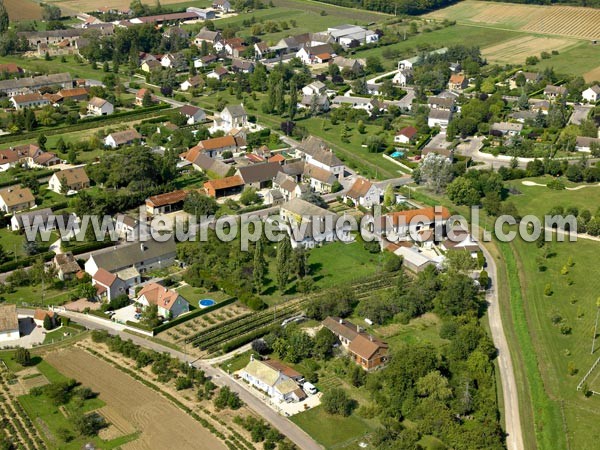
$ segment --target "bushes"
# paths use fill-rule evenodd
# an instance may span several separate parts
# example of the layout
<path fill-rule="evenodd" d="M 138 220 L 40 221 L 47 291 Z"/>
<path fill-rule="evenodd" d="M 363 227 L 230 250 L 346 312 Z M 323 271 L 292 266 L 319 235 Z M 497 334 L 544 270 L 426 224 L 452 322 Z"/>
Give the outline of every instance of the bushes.
<path fill-rule="evenodd" d="M 223 409 L 228 408 L 234 410 L 238 409 L 244 404 L 239 398 L 238 394 L 231 391 L 229 387 L 225 386 L 220 389 L 220 390 L 217 396 L 214 400 L 214 404 L 217 409 Z"/>
<path fill-rule="evenodd" d="M 19 364 L 24 367 L 30 365 L 31 363 L 31 356 L 29 350 L 21 347 L 19 347 L 16 351 L 14 356 L 14 360 Z"/>
<path fill-rule="evenodd" d="M 350 398 L 346 392 L 346 391 L 340 388 L 332 388 L 323 394 L 321 401 L 324 409 L 328 413 L 334 415 L 340 415 L 346 417 L 350 415 L 356 406 L 356 401 Z"/>

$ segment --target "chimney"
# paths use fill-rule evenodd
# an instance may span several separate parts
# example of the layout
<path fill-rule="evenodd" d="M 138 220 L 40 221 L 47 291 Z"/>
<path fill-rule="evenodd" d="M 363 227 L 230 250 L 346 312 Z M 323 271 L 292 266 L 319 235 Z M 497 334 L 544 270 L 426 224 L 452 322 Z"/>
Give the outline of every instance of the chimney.
<path fill-rule="evenodd" d="M 357 333 L 360 333 L 360 329 L 359 325 L 356 325 L 356 329 Z"/>
<path fill-rule="evenodd" d="M 341 324 L 343 324 L 343 320 L 341 317 L 339 320 L 340 325 Z"/>
<path fill-rule="evenodd" d="M 141 242 L 140 247 L 140 248 L 143 253 L 146 249 L 145 245 L 142 243 Z"/>
<path fill-rule="evenodd" d="M 252 353 L 250 356 L 250 361 L 254 361 L 254 356 Z"/>

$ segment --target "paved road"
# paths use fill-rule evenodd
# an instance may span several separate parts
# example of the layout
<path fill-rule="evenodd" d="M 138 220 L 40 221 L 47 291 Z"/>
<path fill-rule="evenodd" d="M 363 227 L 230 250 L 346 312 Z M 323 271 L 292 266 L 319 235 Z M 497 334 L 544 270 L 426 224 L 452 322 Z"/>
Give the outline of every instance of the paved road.
<path fill-rule="evenodd" d="M 309 435 L 288 419 L 280 415 L 231 378 L 223 370 L 213 367 L 208 361 L 198 360 L 179 351 L 170 348 L 136 335 L 121 332 L 113 328 L 108 324 L 101 323 L 92 316 L 73 312 L 61 312 L 60 314 L 90 329 L 97 329 L 106 330 L 112 334 L 118 334 L 124 339 L 129 339 L 140 346 L 160 352 L 165 352 L 182 361 L 191 363 L 196 367 L 202 369 L 212 380 L 217 386 L 227 386 L 233 391 L 252 409 L 276 428 L 302 450 L 322 450 L 321 446 L 314 441 Z"/>
<path fill-rule="evenodd" d="M 508 450 L 524 450 L 519 405 L 518 395 L 512 360 L 507 340 L 504 331 L 498 298 L 497 267 L 495 260 L 484 245 L 480 245 L 486 258 L 489 274 L 492 279 L 492 287 L 487 294 L 488 308 L 488 317 L 493 340 L 495 346 L 498 350 L 498 365 L 500 373 L 503 395 L 503 399 L 505 414 L 505 428 L 507 435 L 506 441 Z"/>
<path fill-rule="evenodd" d="M 458 153 L 464 156 L 470 157 L 473 161 L 482 163 L 485 168 L 497 169 L 501 167 L 510 167 L 512 163 L 513 157 L 506 155 L 500 155 L 496 156 L 482 151 L 484 136 L 472 136 L 461 142 L 457 147 Z M 566 159 L 569 164 L 575 164 L 580 162 L 581 154 L 575 153 L 572 157 L 564 158 L 554 158 L 560 160 Z M 519 168 L 526 168 L 528 162 L 532 161 L 536 158 L 530 158 L 518 157 L 517 160 Z M 588 162 L 592 164 L 599 160 L 598 158 L 588 158 Z M 480 164 L 477 168 L 483 168 Z"/>

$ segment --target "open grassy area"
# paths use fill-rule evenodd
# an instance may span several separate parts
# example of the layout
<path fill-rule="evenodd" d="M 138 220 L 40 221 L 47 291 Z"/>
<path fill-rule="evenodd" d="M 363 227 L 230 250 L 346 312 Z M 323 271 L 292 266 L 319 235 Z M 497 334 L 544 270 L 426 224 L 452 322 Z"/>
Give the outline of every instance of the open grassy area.
<path fill-rule="evenodd" d="M 79 329 L 67 326 L 63 326 L 47 333 L 44 340 L 43 344 L 49 344 L 59 342 L 70 337 L 80 333 L 82 331 Z"/>
<path fill-rule="evenodd" d="M 371 275 L 378 271 L 382 270 L 383 260 L 382 254 L 372 254 L 365 250 L 361 242 L 346 244 L 339 242 L 334 242 L 311 250 L 309 257 L 310 272 L 315 275 L 316 285 L 321 288 L 340 286 L 349 281 Z"/>
<path fill-rule="evenodd" d="M 221 291 L 217 291 L 209 292 L 206 289 L 193 287 L 189 285 L 186 285 L 175 289 L 190 303 L 197 307 L 198 303 L 198 300 L 207 298 L 214 300 L 218 303 L 231 297 L 230 296 Z"/>
<path fill-rule="evenodd" d="M 329 5 L 296 0 L 281 0 L 274 2 L 275 8 L 266 8 L 237 16 L 217 21 L 218 27 L 235 26 L 240 28 L 240 36 L 252 36 L 252 27 L 243 27 L 243 21 L 253 19 L 258 23 L 265 23 L 270 21 L 278 23 L 287 22 L 288 29 L 280 29 L 276 32 L 263 34 L 258 37 L 272 45 L 282 38 L 301 33 L 325 31 L 329 27 L 348 23 L 366 25 L 371 22 L 378 21 L 387 16 L 364 11 L 358 11 L 345 8 L 333 7 Z M 295 28 L 291 23 L 292 19 L 296 24 Z"/>
<path fill-rule="evenodd" d="M 42 295 L 42 289 L 41 285 L 36 285 L 32 286 L 15 287 L 13 291 L 4 293 L 0 296 L 8 303 L 13 303 L 19 306 L 21 305 L 28 306 L 37 306 L 60 305 L 70 301 L 72 296 L 75 291 L 63 290 L 58 290 L 48 286 L 47 285 Z"/>
<path fill-rule="evenodd" d="M 583 75 L 600 66 L 600 46 L 594 45 L 587 41 L 584 41 L 575 46 L 559 53 L 559 55 L 552 55 L 550 59 L 541 60 L 537 65 L 528 67 L 528 70 L 537 71 L 552 67 L 556 73 L 571 75 Z"/>
<path fill-rule="evenodd" d="M 356 52 L 355 57 L 360 58 L 366 58 L 369 56 L 377 56 L 381 58 L 384 65 L 390 70 L 396 68 L 397 63 L 397 59 L 387 59 L 383 57 L 383 53 L 386 48 L 395 50 L 401 54 L 400 59 L 412 57 L 419 53 L 418 49 L 428 46 L 431 50 L 448 46 L 461 44 L 466 45 L 477 45 L 482 48 L 520 36 L 520 34 L 509 30 L 493 29 L 460 25 L 456 25 L 438 30 L 419 34 L 409 37 L 404 41 L 388 46 L 384 46 Z"/>
<path fill-rule="evenodd" d="M 28 70 L 43 73 L 54 73 L 69 72 L 75 78 L 86 78 L 100 80 L 105 77 L 100 64 L 97 69 L 95 71 L 90 64 L 85 62 L 80 63 L 76 62 L 73 56 L 65 56 L 66 62 L 61 62 L 59 57 L 54 57 L 50 62 L 43 59 L 31 58 L 26 58 L 18 56 L 4 56 L 0 58 L 0 63 L 7 63 L 12 62 Z"/>
<path fill-rule="evenodd" d="M 594 185 L 576 190 L 554 190 L 541 186 L 526 186 L 522 184 L 522 180 L 517 180 L 507 183 L 522 193 L 518 195 L 511 196 L 510 201 L 514 203 L 521 215 L 532 214 L 542 218 L 553 206 L 563 206 L 565 209 L 569 207 L 576 207 L 581 210 L 585 209 L 589 209 L 593 214 L 600 204 L 600 186 Z M 551 176 L 542 177 L 527 179 L 536 183 L 545 184 L 552 180 Z M 583 186 L 583 184 L 577 185 L 564 180 L 566 187 Z"/>
<path fill-rule="evenodd" d="M 373 429 L 366 422 L 354 414 L 348 417 L 344 417 L 331 415 L 325 412 L 323 408 L 319 406 L 308 411 L 300 413 L 291 417 L 292 422 L 299 426 L 327 449 L 342 448 L 348 445 L 353 444 L 351 448 L 358 448 L 357 443 Z"/>
<path fill-rule="evenodd" d="M 507 336 L 513 336 L 521 350 L 514 361 L 522 402 L 531 401 L 532 408 L 521 405 L 525 423 L 534 422 L 538 448 L 567 448 L 594 449 L 600 436 L 593 424 L 599 420 L 600 401 L 598 397 L 587 398 L 575 388 L 583 376 L 600 355 L 598 351 L 591 355 L 592 333 L 596 312 L 596 302 L 600 285 L 600 270 L 593 264 L 600 249 L 600 242 L 581 239 L 577 242 L 551 243 L 551 257 L 543 258 L 544 251 L 531 244 L 518 240 L 511 244 L 501 244 L 500 248 L 507 267 L 506 287 L 500 278 L 501 289 L 508 289 L 511 325 L 507 329 Z M 510 183 L 522 193 L 511 197 L 521 215 L 530 214 L 542 216 L 553 206 L 573 206 L 595 210 L 600 200 L 600 188 L 588 187 L 575 191 L 554 191 L 544 187 L 524 186 L 517 180 Z M 575 265 L 566 269 L 568 273 L 561 274 L 570 257 Z M 552 296 L 544 295 L 547 285 L 552 291 Z M 532 181 L 544 183 L 549 179 L 537 178 Z M 539 271 L 540 260 L 545 267 L 544 271 Z"/>

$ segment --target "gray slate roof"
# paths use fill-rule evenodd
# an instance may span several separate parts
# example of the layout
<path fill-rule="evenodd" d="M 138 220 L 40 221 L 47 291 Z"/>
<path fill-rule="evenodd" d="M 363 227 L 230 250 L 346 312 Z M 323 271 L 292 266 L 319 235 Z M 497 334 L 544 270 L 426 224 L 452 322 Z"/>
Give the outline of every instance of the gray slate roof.
<path fill-rule="evenodd" d="M 106 251 L 102 253 L 98 253 L 91 256 L 98 266 L 110 272 L 116 271 L 136 265 L 142 262 L 163 257 L 166 259 L 176 256 L 176 245 L 174 240 L 171 239 L 165 242 L 159 242 L 151 240 L 142 243 L 136 242 L 129 244 L 117 246 L 113 251 Z"/>

